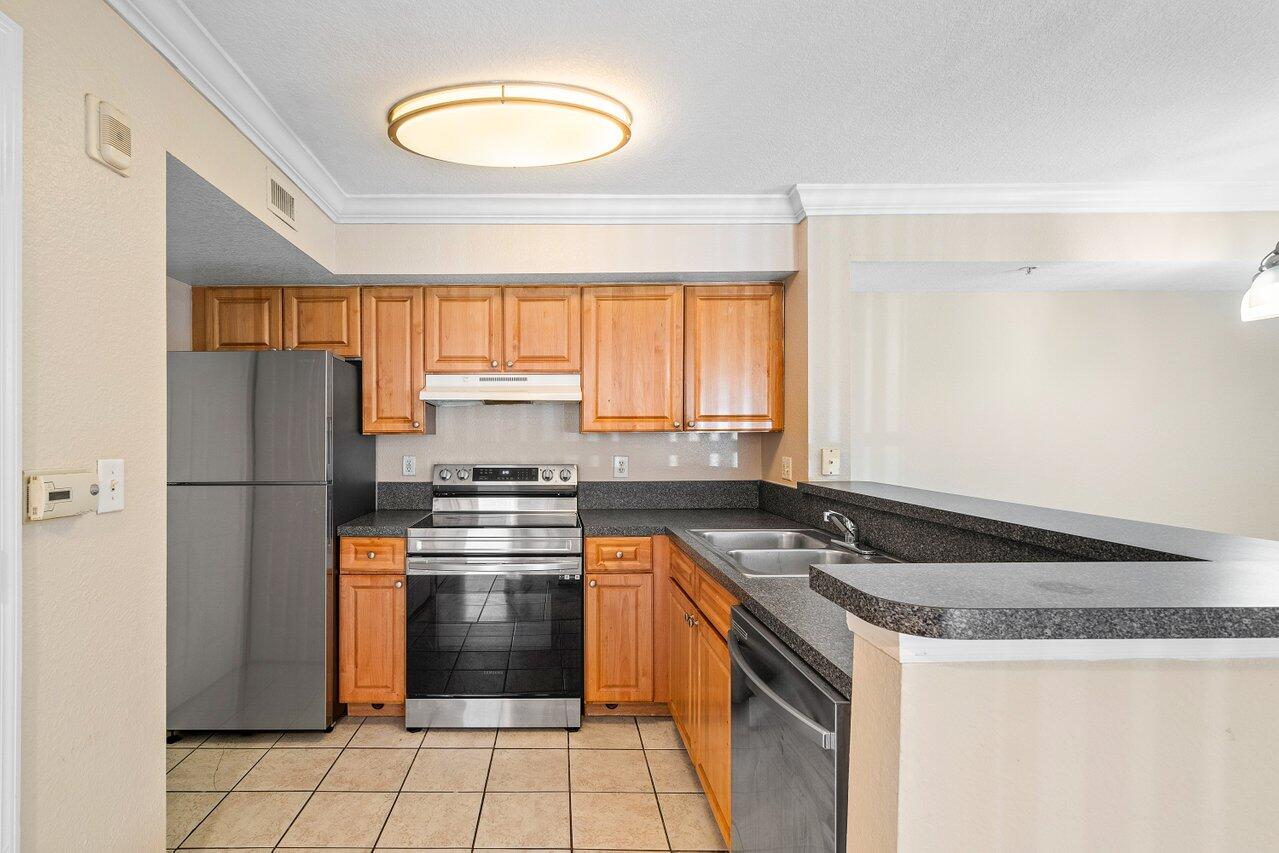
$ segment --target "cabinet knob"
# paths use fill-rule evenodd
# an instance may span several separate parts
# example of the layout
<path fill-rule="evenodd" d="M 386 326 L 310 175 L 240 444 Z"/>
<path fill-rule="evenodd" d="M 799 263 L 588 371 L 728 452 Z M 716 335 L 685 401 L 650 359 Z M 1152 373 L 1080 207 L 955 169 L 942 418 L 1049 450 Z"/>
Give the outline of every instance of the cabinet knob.
<path fill-rule="evenodd" d="M 394 584 L 394 588 L 398 589 L 402 588 L 404 582 L 400 581 L 396 581 Z"/>
<path fill-rule="evenodd" d="M 616 559 L 622 559 L 623 557 L 623 552 L 619 550 L 620 551 L 616 551 L 615 556 Z"/>
<path fill-rule="evenodd" d="M 498 367 L 498 363 L 499 364 L 497 360 L 493 360 L 492 362 L 491 360 L 491 366 L 495 368 Z"/>
<path fill-rule="evenodd" d="M 420 426 L 420 422 L 418 421 L 413 421 L 412 424 L 413 428 L 419 428 Z"/>
<path fill-rule="evenodd" d="M 367 558 L 371 560 L 371 559 L 375 559 L 376 555 L 376 551 L 371 551 L 367 552 Z"/>
<path fill-rule="evenodd" d="M 508 360 L 507 362 L 506 360 L 506 367 L 510 368 L 514 366 L 514 362 L 512 360 Z"/>
<path fill-rule="evenodd" d="M 687 422 L 687 427 L 692 428 L 696 426 L 695 421 L 691 420 Z"/>
<path fill-rule="evenodd" d="M 681 424 L 679 420 L 673 422 L 673 426 L 678 429 L 681 425 Z"/>
<path fill-rule="evenodd" d="M 593 588 L 597 586 L 597 581 L 595 580 L 590 580 L 588 584 L 588 586 Z"/>

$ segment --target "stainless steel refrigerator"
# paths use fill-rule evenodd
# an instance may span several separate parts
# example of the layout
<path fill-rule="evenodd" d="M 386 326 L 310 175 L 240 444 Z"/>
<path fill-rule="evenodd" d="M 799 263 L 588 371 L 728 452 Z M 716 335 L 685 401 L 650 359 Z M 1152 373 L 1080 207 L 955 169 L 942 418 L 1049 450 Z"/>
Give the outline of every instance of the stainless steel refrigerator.
<path fill-rule="evenodd" d="M 171 730 L 315 730 L 332 725 L 336 708 L 336 526 L 374 508 L 375 462 L 373 437 L 362 435 L 359 367 L 318 351 L 267 351 L 168 354 L 167 728 Z"/>

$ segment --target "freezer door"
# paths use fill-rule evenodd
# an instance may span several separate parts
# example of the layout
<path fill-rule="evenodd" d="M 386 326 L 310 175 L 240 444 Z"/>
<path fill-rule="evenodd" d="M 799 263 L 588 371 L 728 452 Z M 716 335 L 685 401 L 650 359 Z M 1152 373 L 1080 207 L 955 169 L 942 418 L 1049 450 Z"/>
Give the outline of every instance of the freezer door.
<path fill-rule="evenodd" d="M 258 352 L 170 353 L 168 364 L 168 483 L 326 482 L 329 478 L 329 438 L 331 409 L 328 353 L 317 351 L 270 351 Z"/>
<path fill-rule="evenodd" d="M 328 515 L 328 488 L 322 485 L 215 486 L 170 486 L 168 490 L 167 727 L 173 730 L 238 730 L 323 729 L 331 718 L 331 631 L 334 602 Z"/>

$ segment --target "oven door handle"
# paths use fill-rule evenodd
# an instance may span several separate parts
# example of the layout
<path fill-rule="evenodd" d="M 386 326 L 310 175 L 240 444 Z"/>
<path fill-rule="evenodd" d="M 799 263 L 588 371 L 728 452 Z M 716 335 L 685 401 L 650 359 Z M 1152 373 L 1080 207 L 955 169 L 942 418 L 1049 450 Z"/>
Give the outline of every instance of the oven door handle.
<path fill-rule="evenodd" d="M 484 575 L 507 574 L 540 575 L 558 575 L 571 574 L 579 577 L 582 573 L 581 559 L 561 559 L 549 560 L 510 558 L 462 560 L 454 558 L 408 558 L 406 572 L 409 576 L 438 575 Z"/>

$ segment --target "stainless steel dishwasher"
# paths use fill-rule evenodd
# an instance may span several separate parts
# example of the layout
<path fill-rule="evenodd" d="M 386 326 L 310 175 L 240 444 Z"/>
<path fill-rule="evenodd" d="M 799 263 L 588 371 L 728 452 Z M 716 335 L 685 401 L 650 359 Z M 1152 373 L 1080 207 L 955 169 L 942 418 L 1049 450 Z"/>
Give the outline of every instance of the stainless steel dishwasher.
<path fill-rule="evenodd" d="M 728 648 L 732 666 L 732 831 L 733 851 L 843 852 L 846 848 L 850 703 L 784 645 L 756 619 L 739 606 L 733 608 Z"/>

